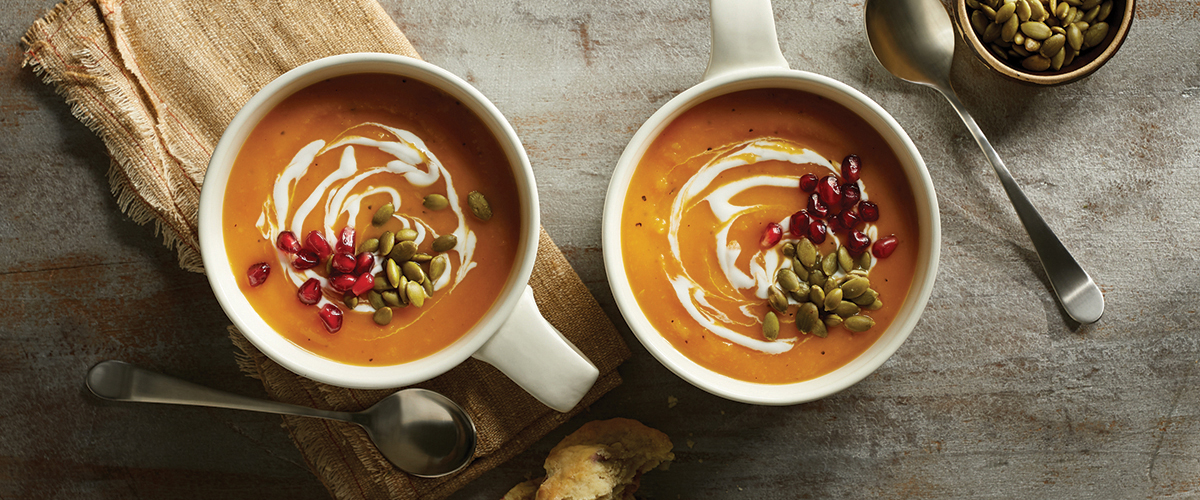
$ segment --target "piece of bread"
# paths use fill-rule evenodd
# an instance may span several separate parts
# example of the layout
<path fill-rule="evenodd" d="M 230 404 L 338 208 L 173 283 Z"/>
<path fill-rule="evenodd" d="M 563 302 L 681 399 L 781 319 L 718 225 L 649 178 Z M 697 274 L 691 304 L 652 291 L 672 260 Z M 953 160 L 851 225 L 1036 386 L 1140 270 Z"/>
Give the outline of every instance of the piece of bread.
<path fill-rule="evenodd" d="M 665 434 L 633 420 L 620 418 L 589 422 L 563 440 L 552 449 L 544 465 L 547 475 L 545 479 L 529 481 L 519 484 L 507 493 L 504 500 L 632 500 L 642 474 L 674 459 L 671 442 Z"/>

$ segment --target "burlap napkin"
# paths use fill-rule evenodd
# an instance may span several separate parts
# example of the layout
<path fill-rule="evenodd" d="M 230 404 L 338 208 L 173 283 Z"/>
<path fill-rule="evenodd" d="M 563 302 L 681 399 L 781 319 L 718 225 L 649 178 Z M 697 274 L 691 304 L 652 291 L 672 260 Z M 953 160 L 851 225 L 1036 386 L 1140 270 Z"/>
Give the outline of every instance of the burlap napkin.
<path fill-rule="evenodd" d="M 177 248 L 182 268 L 203 272 L 196 230 L 198 199 L 207 163 L 220 134 L 241 106 L 261 87 L 287 70 L 320 57 L 349 52 L 388 52 L 417 57 L 415 50 L 375 0 L 210 0 L 68 0 L 34 24 L 24 36 L 25 62 L 65 97 L 75 115 L 98 134 L 111 154 L 110 181 L 123 210 L 140 223 L 155 221 L 169 246 Z M 284 417 L 284 424 L 312 469 L 335 497 L 345 499 L 392 498 L 444 498 L 478 475 L 518 453 L 621 382 L 615 367 L 630 355 L 619 335 L 544 230 L 531 283 L 542 312 L 600 368 L 600 380 L 573 412 L 562 415 L 542 405 L 493 368 L 473 359 L 423 386 L 443 393 L 467 408 L 481 432 L 476 461 L 465 471 L 444 479 L 418 479 L 399 472 L 381 457 L 357 426 L 322 420 Z M 323 385 L 290 373 L 263 356 L 235 330 L 230 330 L 244 369 L 261 379 L 269 395 L 279 400 L 313 407 L 350 411 L 366 408 L 391 391 L 357 391 Z"/>

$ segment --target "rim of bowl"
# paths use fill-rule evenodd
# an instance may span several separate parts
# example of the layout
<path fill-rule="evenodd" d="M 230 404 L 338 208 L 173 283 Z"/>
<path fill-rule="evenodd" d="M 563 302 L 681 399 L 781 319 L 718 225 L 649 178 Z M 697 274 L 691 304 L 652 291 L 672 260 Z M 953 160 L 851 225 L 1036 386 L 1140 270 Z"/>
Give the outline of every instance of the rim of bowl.
<path fill-rule="evenodd" d="M 994 71 L 1008 78 L 1022 83 L 1046 86 L 1055 86 L 1073 82 L 1090 75 L 1111 59 L 1123 44 L 1132 25 L 1136 0 L 1114 0 L 1124 2 L 1124 8 L 1121 12 L 1121 19 L 1115 30 L 1110 29 L 1103 42 L 1104 49 L 1094 54 L 1089 54 L 1056 72 L 1042 73 L 1033 73 L 1017 69 L 996 57 L 977 36 L 970 24 L 970 19 L 965 0 L 955 0 L 955 23 L 961 36 L 965 39 L 975 55 Z"/>
<path fill-rule="evenodd" d="M 764 405 L 792 405 L 824 398 L 857 383 L 872 373 L 896 352 L 915 327 L 932 292 L 940 254 L 940 217 L 933 183 L 921 156 L 912 141 L 891 115 L 871 99 L 846 84 L 818 74 L 782 68 L 755 68 L 735 72 L 702 82 L 680 94 L 656 111 L 637 131 L 619 159 L 606 194 L 602 227 L 603 255 L 609 283 L 619 309 L 639 341 L 669 370 L 702 390 L 734 401 Z M 913 189 L 918 214 L 920 250 L 914 280 L 897 316 L 877 341 L 862 354 L 836 370 L 817 378 L 789 384 L 764 384 L 744 381 L 721 374 L 699 364 L 682 354 L 651 325 L 633 295 L 624 266 L 621 245 L 620 223 L 630 180 L 637 164 L 653 140 L 679 115 L 698 104 L 724 94 L 758 88 L 779 88 L 800 90 L 831 99 L 857 114 L 878 131 L 896 153 Z"/>
<path fill-rule="evenodd" d="M 271 359 L 293 372 L 320 382 L 342 387 L 361 389 L 386 389 L 423 382 L 443 373 L 463 362 L 488 340 L 513 311 L 531 275 L 537 251 L 540 222 L 539 204 L 532 169 L 524 149 L 513 128 L 491 101 L 461 78 L 435 65 L 410 57 L 384 53 L 349 53 L 322 58 L 294 68 L 267 84 L 241 108 L 223 133 L 210 160 L 201 192 L 199 214 L 199 237 L 202 258 L 211 287 L 225 313 L 246 338 Z M 285 98 L 321 80 L 338 76 L 365 73 L 382 73 L 408 77 L 442 90 L 462 102 L 492 131 L 506 156 L 517 182 L 522 227 L 517 259 L 498 299 L 469 332 L 438 352 L 416 360 L 395 365 L 367 366 L 341 363 L 308 351 L 286 339 L 260 317 L 242 294 L 226 254 L 223 226 L 223 200 L 231 167 L 247 137 L 266 114 Z"/>

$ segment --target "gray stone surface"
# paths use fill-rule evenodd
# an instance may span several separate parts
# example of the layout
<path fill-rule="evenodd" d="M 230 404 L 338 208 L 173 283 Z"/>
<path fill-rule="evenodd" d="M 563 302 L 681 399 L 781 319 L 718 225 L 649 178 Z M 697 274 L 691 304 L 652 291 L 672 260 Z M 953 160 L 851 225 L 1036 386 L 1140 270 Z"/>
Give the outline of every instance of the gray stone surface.
<path fill-rule="evenodd" d="M 454 496 L 459 499 L 493 499 L 524 478 L 537 475 L 548 448 L 588 419 L 633 417 L 670 434 L 678 458 L 668 471 L 648 474 L 640 494 L 648 498 L 744 498 L 909 497 L 952 498 L 1194 498 L 1200 496 L 1200 325 L 1196 308 L 1200 292 L 1200 62 L 1200 20 L 1195 2 L 1141 1 L 1133 31 L 1117 57 L 1089 79 L 1058 88 L 1032 88 L 999 79 L 960 48 L 953 83 L 1028 195 L 1105 292 L 1108 312 L 1095 326 L 1073 326 L 1055 303 L 1032 248 L 987 163 L 947 103 L 932 91 L 896 80 L 874 61 L 862 35 L 862 2 L 775 1 L 780 46 L 791 65 L 842 80 L 876 100 L 905 127 L 924 157 L 938 191 L 943 233 L 941 268 L 929 307 L 909 341 L 873 375 L 854 387 L 818 402 L 788 407 L 759 407 L 730 402 L 702 392 L 666 371 L 630 334 L 613 303 L 601 261 L 600 212 L 611 169 L 635 129 L 659 106 L 700 79 L 708 57 L 708 5 L 703 0 L 623 2 L 383 1 L 423 57 L 469 80 L 508 116 L 529 150 L 542 200 L 543 223 L 630 343 L 635 356 L 621 368 L 626 383 L 542 441 Z M 224 331 L 226 320 L 202 277 L 180 271 L 152 228 L 130 223 L 109 193 L 105 148 L 28 69 L 20 69 L 19 37 L 54 2 L 17 0 L 0 4 L 0 60 L 0 320 L 0 498 L 325 498 L 275 417 L 221 410 L 102 403 L 82 393 L 82 375 L 93 362 L 115 357 L 244 394 L 262 395 L 262 388 L 237 372 Z"/>

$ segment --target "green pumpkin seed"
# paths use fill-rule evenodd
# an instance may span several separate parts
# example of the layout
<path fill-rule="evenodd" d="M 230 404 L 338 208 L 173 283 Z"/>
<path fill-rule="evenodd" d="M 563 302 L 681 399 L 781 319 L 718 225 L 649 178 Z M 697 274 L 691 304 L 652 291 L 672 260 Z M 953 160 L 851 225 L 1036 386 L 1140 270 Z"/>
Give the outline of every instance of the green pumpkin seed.
<path fill-rule="evenodd" d="M 448 265 L 449 258 L 444 255 L 439 255 L 430 261 L 430 268 L 429 275 L 431 279 L 435 281 L 438 280 L 445 271 Z"/>
<path fill-rule="evenodd" d="M 862 269 L 855 269 L 857 270 L 850 271 L 849 275 L 854 276 L 869 278 L 869 271 Z"/>
<path fill-rule="evenodd" d="M 401 267 L 403 274 L 408 280 L 417 282 L 418 284 L 424 281 L 424 273 L 419 264 L 410 261 L 404 263 Z"/>
<path fill-rule="evenodd" d="M 812 331 L 808 332 L 815 336 L 821 338 L 827 338 L 828 334 L 827 328 L 823 321 L 819 320 L 813 325 Z"/>
<path fill-rule="evenodd" d="M 390 231 L 386 231 L 379 237 L 379 250 L 380 254 L 386 256 L 391 252 L 395 243 L 395 234 Z"/>
<path fill-rule="evenodd" d="M 425 298 L 425 292 L 420 283 L 411 281 L 407 284 L 406 291 L 406 295 L 409 302 L 414 306 L 420 308 L 423 306 Z"/>
<path fill-rule="evenodd" d="M 782 245 L 781 250 L 782 254 L 786 257 L 790 258 L 795 255 L 795 246 L 792 242 L 787 242 Z"/>
<path fill-rule="evenodd" d="M 1012 45 L 1023 46 L 1027 42 L 1027 38 L 1023 34 L 1018 31 L 1014 36 L 1012 41 Z"/>
<path fill-rule="evenodd" d="M 1070 6 L 1066 1 L 1062 1 L 1064 2 L 1059 3 L 1054 11 L 1054 16 L 1060 20 L 1060 21 L 1066 18 L 1067 13 L 1069 12 Z"/>
<path fill-rule="evenodd" d="M 839 316 L 835 315 L 828 315 L 823 318 L 824 325 L 828 328 L 833 328 L 843 323 L 843 319 Z"/>
<path fill-rule="evenodd" d="M 874 326 L 875 322 L 871 317 L 858 315 L 860 316 L 852 316 L 845 319 L 844 324 L 847 330 L 860 333 L 868 330 Z"/>
<path fill-rule="evenodd" d="M 413 262 L 422 263 L 431 261 L 433 258 L 433 256 L 425 253 L 416 253 L 410 260 Z"/>
<path fill-rule="evenodd" d="M 378 274 L 374 276 L 374 281 L 373 290 L 377 292 L 381 292 L 393 287 L 390 284 L 386 275 L 386 271 Z"/>
<path fill-rule="evenodd" d="M 1048 38 L 1045 42 L 1041 44 L 1040 52 L 1043 57 L 1052 58 L 1062 49 L 1066 42 L 1066 37 L 1060 34 L 1056 34 Z"/>
<path fill-rule="evenodd" d="M 399 262 L 409 261 L 417 253 L 418 247 L 413 241 L 402 241 L 397 244 L 387 256 Z"/>
<path fill-rule="evenodd" d="M 377 309 L 373 316 L 373 319 L 375 323 L 382 326 L 390 323 L 392 319 L 393 315 L 392 310 L 387 307 L 382 307 L 384 308 Z"/>
<path fill-rule="evenodd" d="M 453 234 L 443 234 L 435 239 L 432 245 L 433 250 L 440 253 L 448 251 L 454 248 L 457 244 L 457 237 Z"/>
<path fill-rule="evenodd" d="M 1049 68 L 1051 63 L 1050 59 L 1038 54 L 1032 55 L 1022 60 L 1022 65 L 1023 67 L 1032 71 L 1043 71 Z"/>
<path fill-rule="evenodd" d="M 773 341 L 777 339 L 780 327 L 778 318 L 774 312 L 767 312 L 763 321 L 763 334 L 766 339 Z"/>
<path fill-rule="evenodd" d="M 1083 10 L 1089 10 L 1096 7 L 1100 5 L 1101 0 L 1085 0 L 1078 6 Z"/>
<path fill-rule="evenodd" d="M 1059 26 L 1051 26 L 1051 31 L 1056 34 L 1061 34 L 1065 36 L 1066 35 L 1066 31 L 1063 27 Z"/>
<path fill-rule="evenodd" d="M 776 281 L 783 290 L 791 292 L 799 290 L 800 286 L 800 282 L 798 276 L 789 268 L 782 268 L 777 272 Z"/>
<path fill-rule="evenodd" d="M 1020 24 L 1019 19 L 1014 16 L 1008 19 L 1003 25 L 1000 36 L 1002 41 L 1008 42 L 1012 42 L 1019 29 Z"/>
<path fill-rule="evenodd" d="M 855 303 L 847 301 L 842 301 L 831 311 L 839 316 L 846 318 L 856 315 L 860 312 L 860 307 Z"/>
<path fill-rule="evenodd" d="M 1078 55 L 1079 51 L 1073 50 L 1067 50 L 1063 49 L 1066 54 L 1064 60 L 1062 64 L 1063 66 L 1067 66 L 1071 64 L 1076 56 Z"/>
<path fill-rule="evenodd" d="M 811 270 L 815 265 L 819 256 L 819 253 L 811 241 L 806 238 L 801 240 L 801 241 L 796 249 L 796 254 L 799 261 L 805 269 Z"/>
<path fill-rule="evenodd" d="M 826 294 L 823 303 L 824 310 L 829 311 L 833 311 L 837 310 L 842 301 L 843 296 L 843 292 L 840 288 L 836 288 Z"/>
<path fill-rule="evenodd" d="M 1035 39 L 1029 38 L 1023 45 L 1026 51 L 1032 54 L 1037 52 L 1041 49 L 1042 43 Z"/>
<path fill-rule="evenodd" d="M 786 312 L 789 304 L 787 297 L 780 289 L 775 286 L 768 287 L 768 303 L 773 309 L 781 313 Z"/>
<path fill-rule="evenodd" d="M 379 238 L 373 238 L 364 241 L 359 245 L 358 252 L 375 252 L 379 247 Z"/>
<path fill-rule="evenodd" d="M 1065 55 L 1070 49 L 1064 47 L 1057 52 L 1051 59 L 1051 69 L 1056 71 L 1061 69 L 1062 65 L 1065 60 Z"/>
<path fill-rule="evenodd" d="M 1020 30 L 1026 37 L 1035 39 L 1040 41 L 1049 38 L 1052 32 L 1046 24 L 1039 22 L 1027 22 L 1021 23 Z"/>
<path fill-rule="evenodd" d="M 400 285 L 401 269 L 397 262 L 392 259 L 388 259 L 385 265 L 386 279 L 391 288 L 399 288 Z"/>
<path fill-rule="evenodd" d="M 832 276 L 838 271 L 838 257 L 836 252 L 832 252 L 822 258 L 821 264 L 821 268 L 826 277 Z"/>
<path fill-rule="evenodd" d="M 985 29 L 982 36 L 982 40 L 986 43 L 990 43 L 1000 39 L 1005 25 L 995 24 L 989 24 Z"/>
<path fill-rule="evenodd" d="M 986 29 L 991 23 L 981 11 L 975 9 L 970 16 L 970 22 L 974 30 L 981 35 L 985 33 Z"/>
<path fill-rule="evenodd" d="M 1084 40 L 1082 31 L 1075 23 L 1066 27 L 1067 40 L 1070 47 L 1074 50 L 1078 51 L 1082 49 L 1083 41 Z"/>
<path fill-rule="evenodd" d="M 1031 20 L 1031 9 L 1027 0 L 1017 0 L 1015 3 L 1015 14 L 1021 22 L 1027 22 Z M 997 18 L 999 18 L 999 9 L 997 12 Z"/>
<path fill-rule="evenodd" d="M 433 285 L 433 281 L 429 279 L 425 279 L 421 284 L 425 292 L 425 297 L 432 297 L 434 292 Z"/>
<path fill-rule="evenodd" d="M 827 279 L 826 283 L 821 287 L 827 296 L 830 291 L 831 291 L 839 286 L 839 282 L 840 278 L 835 279 Z"/>
<path fill-rule="evenodd" d="M 980 9 L 985 15 L 989 20 L 996 20 L 997 10 L 988 5 L 981 5 Z"/>
<path fill-rule="evenodd" d="M 1031 12 L 1030 19 L 1036 21 L 1045 21 L 1049 16 L 1042 4 L 1039 0 L 1029 0 L 1028 5 Z"/>
<path fill-rule="evenodd" d="M 1071 6 L 1077 6 L 1075 7 L 1082 5 L 1083 1 L 1084 0 L 1062 0 L 1066 3 Z"/>
<path fill-rule="evenodd" d="M 430 210 L 437 211 L 444 209 L 449 205 L 449 203 L 446 197 L 440 194 L 432 194 L 426 195 L 423 200 L 423 205 Z"/>
<path fill-rule="evenodd" d="M 817 286 L 810 287 L 809 300 L 814 304 L 823 305 L 825 298 L 825 293 L 823 289 Z"/>
<path fill-rule="evenodd" d="M 796 319 L 795 323 L 797 330 L 808 333 L 812 331 L 816 323 L 820 322 L 820 317 L 818 307 L 812 303 L 803 303 L 800 307 L 796 315 Z"/>
<path fill-rule="evenodd" d="M 858 268 L 865 270 L 869 270 L 873 262 L 873 259 L 870 251 L 864 251 L 857 263 Z M 855 272 L 853 270 L 849 272 L 852 274 Z"/>
<path fill-rule="evenodd" d="M 380 292 L 374 291 L 368 292 L 368 300 L 370 304 L 373 308 L 377 310 L 386 307 L 385 303 Z"/>
<path fill-rule="evenodd" d="M 394 213 L 394 205 L 389 202 L 380 207 L 373 216 L 371 224 L 375 226 L 381 226 L 391 219 Z"/>
<path fill-rule="evenodd" d="M 865 307 L 871 305 L 878 297 L 878 293 L 874 290 L 869 288 L 858 296 L 851 299 L 850 300 L 861 307 Z"/>
<path fill-rule="evenodd" d="M 995 11 L 994 22 L 1002 24 L 1015 14 L 1019 2 L 1008 2 Z"/>
<path fill-rule="evenodd" d="M 1107 20 L 1107 19 L 1111 13 L 1113 5 L 1113 0 L 1107 0 L 1102 2 L 1100 6 L 1100 10 L 1097 16 L 1096 15 L 1096 20 L 1103 21 Z"/>
<path fill-rule="evenodd" d="M 993 53 L 999 58 L 1003 60 L 1007 60 L 1008 56 L 1007 52 L 1001 47 L 994 44 L 988 46 Z"/>
<path fill-rule="evenodd" d="M 855 277 L 843 283 L 840 288 L 843 292 L 843 297 L 848 300 L 854 299 L 865 293 L 870 288 L 870 282 L 867 278 Z"/>
<path fill-rule="evenodd" d="M 818 286 L 823 286 L 827 279 L 825 274 L 822 270 L 818 269 L 814 269 L 809 273 L 809 277 L 808 282 L 813 285 Z"/>
<path fill-rule="evenodd" d="M 874 311 L 882 308 L 883 304 L 881 300 L 877 299 L 870 305 L 865 308 L 865 309 Z"/>
<path fill-rule="evenodd" d="M 848 249 L 842 245 L 837 251 L 837 260 L 841 271 L 848 272 L 854 268 L 854 260 L 850 255 Z"/>
<path fill-rule="evenodd" d="M 1101 8 L 1100 6 L 1096 6 L 1091 9 L 1087 10 L 1083 17 L 1081 18 L 1081 22 L 1085 22 L 1090 23 L 1096 20 Z"/>
<path fill-rule="evenodd" d="M 419 233 L 416 229 L 412 228 L 405 228 L 398 230 L 395 234 L 395 238 L 396 242 L 409 241 L 415 241 L 419 235 Z"/>
<path fill-rule="evenodd" d="M 794 297 L 802 297 L 797 299 L 797 301 L 802 302 L 806 301 L 811 291 L 811 286 L 809 283 L 802 281 L 798 290 L 794 292 L 790 292 L 788 293 Z"/>
<path fill-rule="evenodd" d="M 350 292 L 346 292 L 343 297 L 343 302 L 348 308 L 353 309 L 356 307 L 359 301 L 359 298 Z"/>
<path fill-rule="evenodd" d="M 971 8 L 972 9 L 978 9 L 982 6 L 981 5 L 978 0 L 965 0 L 967 6 Z"/>
<path fill-rule="evenodd" d="M 380 294 L 384 303 L 388 306 L 400 306 L 401 302 L 399 297 L 398 292 L 390 290 L 384 292 Z"/>
<path fill-rule="evenodd" d="M 1016 54 L 1017 57 L 1022 58 L 1026 58 L 1032 55 L 1030 52 L 1026 51 L 1022 45 L 1014 45 L 1012 48 L 1012 52 Z"/>
<path fill-rule="evenodd" d="M 332 275 L 332 261 L 333 255 L 329 255 L 331 256 L 326 260 L 325 265 L 325 270 L 326 276 L 328 276 Z"/>
<path fill-rule="evenodd" d="M 473 191 L 468 194 L 467 200 L 473 214 L 477 218 L 482 221 L 488 221 L 492 216 L 492 210 L 484 195 L 477 191 Z"/>
<path fill-rule="evenodd" d="M 1089 27 L 1084 34 L 1083 46 L 1086 48 L 1090 48 L 1095 46 L 1102 42 L 1107 35 L 1110 26 L 1105 22 L 1099 22 Z"/>
<path fill-rule="evenodd" d="M 793 265 L 792 270 L 797 276 L 800 281 L 806 284 L 810 274 L 798 261 L 793 260 Z"/>
<path fill-rule="evenodd" d="M 398 294 L 398 297 L 402 305 L 407 305 L 408 301 L 405 291 L 410 280 L 406 277 L 401 274 L 399 286 L 395 287 Z"/>

